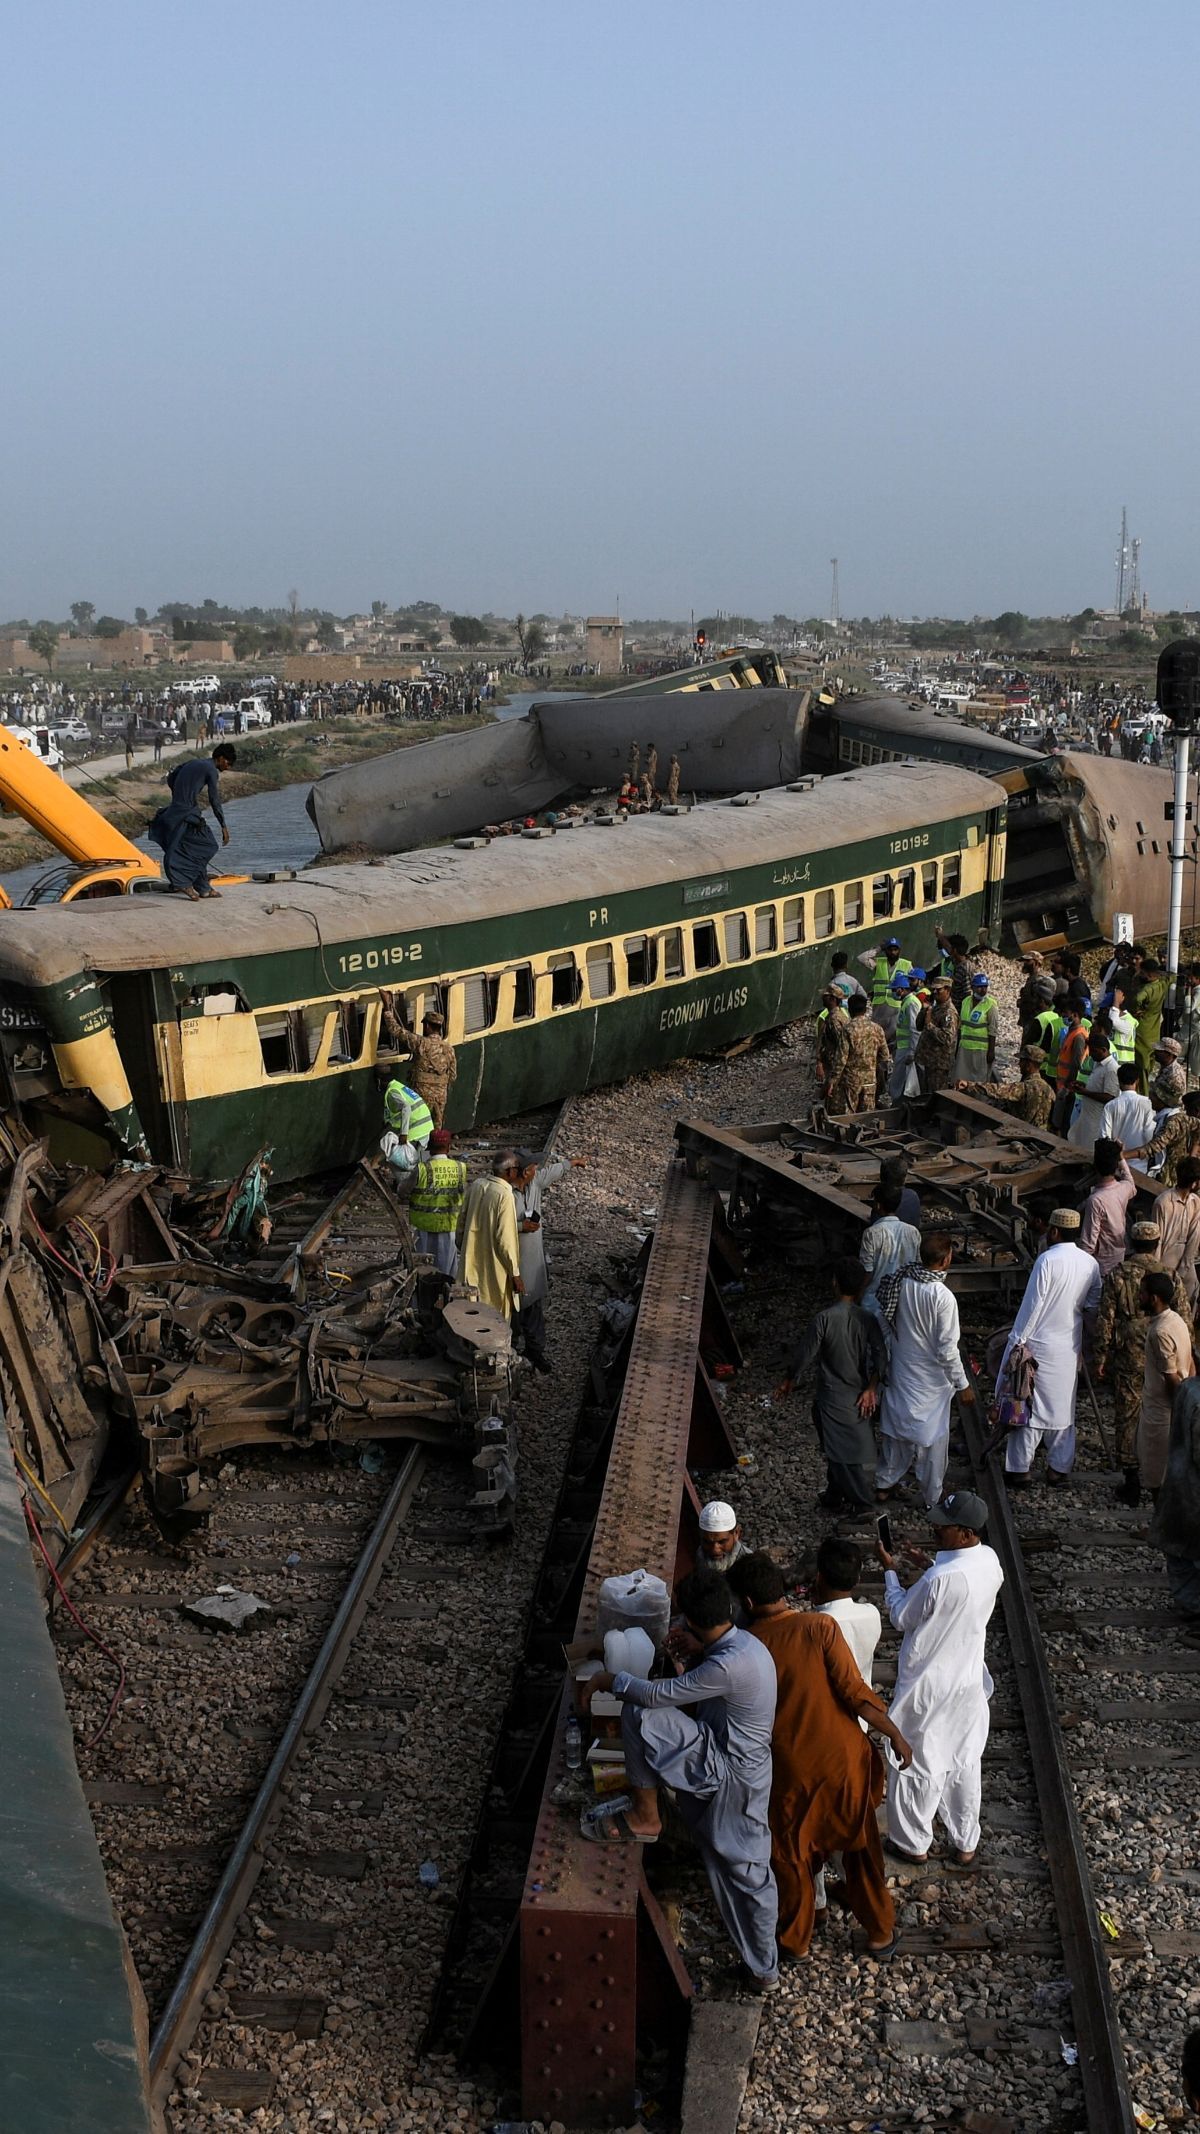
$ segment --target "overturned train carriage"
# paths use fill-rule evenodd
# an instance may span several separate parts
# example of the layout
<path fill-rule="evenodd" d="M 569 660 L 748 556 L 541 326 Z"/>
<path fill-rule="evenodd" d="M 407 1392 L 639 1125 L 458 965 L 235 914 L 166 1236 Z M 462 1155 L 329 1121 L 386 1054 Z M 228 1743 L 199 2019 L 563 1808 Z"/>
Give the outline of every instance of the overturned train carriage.
<path fill-rule="evenodd" d="M 461 1130 L 687 1054 L 717 1049 L 813 1010 L 838 945 L 856 954 L 893 930 L 915 960 L 934 954 L 934 929 L 998 927 L 1006 799 L 994 782 L 954 768 L 902 763 L 677 812 L 331 867 L 287 883 L 229 887 L 218 904 L 163 900 L 131 909 L 52 908 L 9 915 L 0 936 L 0 1052 L 8 1094 L 63 1158 L 101 1163 L 115 1153 L 158 1160 L 211 1180 L 232 1177 L 267 1143 L 279 1177 L 298 1177 L 354 1160 L 377 1141 L 382 987 L 402 994 L 411 1022 L 436 1003 L 459 1058 L 446 1123 Z"/>

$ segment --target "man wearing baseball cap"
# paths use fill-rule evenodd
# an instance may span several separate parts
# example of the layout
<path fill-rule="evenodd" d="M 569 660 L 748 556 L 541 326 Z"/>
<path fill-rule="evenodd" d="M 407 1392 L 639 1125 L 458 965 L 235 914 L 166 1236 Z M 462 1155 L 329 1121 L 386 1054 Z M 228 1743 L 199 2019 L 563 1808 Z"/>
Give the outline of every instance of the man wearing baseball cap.
<path fill-rule="evenodd" d="M 891 991 L 893 980 L 899 976 L 907 976 L 912 967 L 910 960 L 902 957 L 900 940 L 893 935 L 875 948 L 865 952 L 858 958 L 859 964 L 872 970 L 872 1018 L 883 1030 L 890 1048 L 896 1025 L 896 1001 Z"/>
<path fill-rule="evenodd" d="M 904 1552 L 918 1574 L 907 1589 L 897 1572 L 896 1559 L 878 1543 L 876 1552 L 884 1569 L 884 1597 L 889 1618 L 902 1637 L 890 1717 L 913 1749 L 910 1768 L 890 1771 L 887 1806 L 888 1849 L 903 1859 L 921 1863 L 928 1856 L 936 1818 L 944 1824 L 960 1866 L 972 1864 L 980 1838 L 981 1761 L 988 1735 L 992 1681 L 985 1662 L 986 1632 L 1003 1579 L 999 1559 L 981 1539 L 988 1517 L 985 1501 L 972 1491 L 959 1490 L 946 1495 L 927 1515 L 937 1531 L 938 1551 L 932 1562 L 915 1550 Z"/>

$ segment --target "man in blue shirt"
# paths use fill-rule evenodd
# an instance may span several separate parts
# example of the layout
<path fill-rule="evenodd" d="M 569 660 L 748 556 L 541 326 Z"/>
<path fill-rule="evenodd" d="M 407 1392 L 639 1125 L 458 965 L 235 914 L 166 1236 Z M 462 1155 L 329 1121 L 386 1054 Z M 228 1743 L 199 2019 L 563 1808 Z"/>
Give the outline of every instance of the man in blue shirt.
<path fill-rule="evenodd" d="M 194 901 L 218 895 L 209 880 L 208 867 L 219 847 L 203 816 L 203 800 L 207 798 L 221 830 L 223 845 L 231 841 L 221 802 L 219 773 L 236 763 L 236 749 L 223 742 L 210 756 L 185 760 L 166 774 L 172 799 L 158 811 L 148 827 L 148 836 L 162 848 L 164 871 L 173 889 Z"/>
<path fill-rule="evenodd" d="M 600 1672 L 585 1685 L 585 1698 L 608 1688 L 623 1701 L 622 1738 L 631 1803 L 627 1817 L 601 1815 L 588 1830 L 603 1842 L 652 1842 L 659 1834 L 658 1784 L 669 1784 L 702 1856 L 716 1902 L 755 1991 L 772 1991 L 778 1980 L 777 1920 L 778 1898 L 772 1867 L 768 1811 L 772 1776 L 771 1743 L 777 1688 L 774 1662 L 761 1641 L 733 1625 L 727 1580 L 716 1571 L 697 1570 L 681 1581 L 675 1595 L 699 1659 L 673 1680 Z"/>

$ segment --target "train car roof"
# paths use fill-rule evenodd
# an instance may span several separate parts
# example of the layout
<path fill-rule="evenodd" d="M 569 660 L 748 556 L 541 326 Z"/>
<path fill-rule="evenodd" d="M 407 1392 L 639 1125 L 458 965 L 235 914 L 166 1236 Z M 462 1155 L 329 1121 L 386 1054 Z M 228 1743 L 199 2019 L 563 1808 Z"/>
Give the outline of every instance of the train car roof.
<path fill-rule="evenodd" d="M 217 901 L 194 902 L 152 894 L 0 914 L 0 977 L 36 985 L 54 984 L 82 970 L 142 970 L 218 961 L 232 954 L 277 953 L 403 931 L 412 933 L 573 901 L 583 901 L 778 861 L 1005 805 L 1006 796 L 992 779 L 952 765 L 915 762 L 883 765 L 826 777 L 802 791 L 780 787 L 739 801 L 706 802 L 683 814 L 632 817 L 622 826 L 589 825 L 551 836 L 502 838 L 480 849 L 445 846 L 309 870 L 290 880 L 230 885 Z"/>
<path fill-rule="evenodd" d="M 962 735 L 979 754 L 996 757 L 998 763 L 1015 764 L 1042 760 L 1046 752 L 1011 741 L 982 725 L 977 725 L 931 706 L 888 695 L 841 698 L 829 711 L 844 724 L 859 723 L 900 735 L 928 738 Z"/>

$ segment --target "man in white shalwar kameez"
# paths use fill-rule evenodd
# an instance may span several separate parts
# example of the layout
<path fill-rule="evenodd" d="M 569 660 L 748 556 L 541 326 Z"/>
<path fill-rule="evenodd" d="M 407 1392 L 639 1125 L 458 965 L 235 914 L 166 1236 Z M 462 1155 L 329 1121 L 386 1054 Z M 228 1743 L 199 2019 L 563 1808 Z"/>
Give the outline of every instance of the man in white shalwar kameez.
<path fill-rule="evenodd" d="M 961 1865 L 969 1865 L 980 1838 L 981 1762 L 989 1731 L 989 1702 L 993 1684 L 985 1662 L 986 1631 L 1003 1578 L 998 1557 L 980 1538 L 987 1521 L 987 1505 L 974 1493 L 958 1490 L 931 1511 L 931 1521 L 938 1529 L 939 1553 L 906 1592 L 897 1574 L 893 1557 L 878 1544 L 877 1553 L 884 1567 L 884 1599 L 890 1621 L 903 1634 L 890 1716 L 913 1748 L 910 1768 L 889 1770 L 887 1809 L 888 1848 L 911 1860 L 923 1860 L 929 1852 L 936 1817 L 943 1823 Z"/>
<path fill-rule="evenodd" d="M 959 1351 L 960 1328 L 957 1301 L 944 1284 L 952 1259 L 952 1242 L 946 1234 L 935 1231 L 922 1241 L 919 1261 L 903 1269 L 880 1289 L 880 1305 L 891 1321 L 892 1338 L 887 1380 L 880 1410 L 880 1450 L 876 1473 L 876 1491 L 887 1496 L 912 1466 L 926 1506 L 935 1505 L 940 1498 L 948 1456 L 950 1407 L 954 1392 L 969 1403 L 975 1399 Z"/>
<path fill-rule="evenodd" d="M 1025 1487 L 1039 1443 L 1045 1437 L 1049 1482 L 1061 1486 L 1072 1469 L 1075 1452 L 1075 1404 L 1085 1321 L 1092 1322 L 1099 1306 L 1103 1278 L 1098 1262 L 1076 1243 L 1082 1222 L 1078 1211 L 1063 1207 L 1051 1214 L 1046 1247 L 1035 1260 L 1020 1307 L 1007 1342 L 999 1376 L 1001 1380 L 1014 1344 L 1023 1343 L 1038 1363 L 1026 1425 L 1008 1432 L 1005 1476 L 1017 1487 Z"/>

